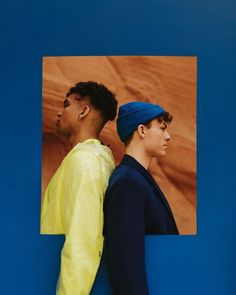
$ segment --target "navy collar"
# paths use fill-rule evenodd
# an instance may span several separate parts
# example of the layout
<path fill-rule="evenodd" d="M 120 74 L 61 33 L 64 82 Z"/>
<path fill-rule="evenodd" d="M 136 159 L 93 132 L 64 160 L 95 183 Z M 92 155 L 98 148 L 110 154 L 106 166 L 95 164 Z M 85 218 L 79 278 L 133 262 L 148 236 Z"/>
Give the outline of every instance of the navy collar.
<path fill-rule="evenodd" d="M 141 165 L 136 159 L 129 155 L 125 154 L 121 162 L 121 164 L 124 164 L 132 167 L 138 170 L 141 174 L 147 178 L 148 177 L 152 182 L 156 183 L 154 179 L 148 170 Z"/>
<path fill-rule="evenodd" d="M 172 219 L 175 225 L 177 231 L 178 231 L 173 214 L 171 209 L 163 193 L 153 177 L 148 170 L 143 167 L 136 159 L 129 155 L 125 154 L 120 164 L 126 165 L 130 166 L 139 171 L 152 186 L 159 192 L 159 196 L 162 200 L 167 208 Z"/>

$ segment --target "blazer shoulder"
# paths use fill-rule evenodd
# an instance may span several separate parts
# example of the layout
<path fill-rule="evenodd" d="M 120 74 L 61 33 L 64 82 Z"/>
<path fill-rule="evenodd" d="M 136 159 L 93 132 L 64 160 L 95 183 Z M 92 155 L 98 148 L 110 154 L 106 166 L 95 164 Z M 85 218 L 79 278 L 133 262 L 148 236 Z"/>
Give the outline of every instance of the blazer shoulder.
<path fill-rule="evenodd" d="M 120 165 L 116 167 L 111 176 L 109 183 L 109 185 L 114 185 L 114 184 L 122 186 L 127 185 L 130 187 L 134 186 L 134 184 L 137 188 L 137 186 L 141 188 L 142 187 L 142 183 L 144 180 L 142 175 L 134 168 L 130 166 L 121 164 Z"/>

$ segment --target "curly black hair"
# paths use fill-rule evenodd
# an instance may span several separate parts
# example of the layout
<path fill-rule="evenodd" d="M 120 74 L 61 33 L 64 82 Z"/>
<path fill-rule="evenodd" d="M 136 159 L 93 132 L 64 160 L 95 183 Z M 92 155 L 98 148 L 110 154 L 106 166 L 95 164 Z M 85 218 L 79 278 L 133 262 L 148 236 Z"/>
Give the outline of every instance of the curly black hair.
<path fill-rule="evenodd" d="M 115 98 L 115 94 L 113 93 L 105 86 L 103 84 L 92 81 L 88 81 L 86 82 L 80 82 L 71 87 L 67 93 L 66 96 L 67 97 L 72 94 L 78 94 L 81 100 L 82 98 L 88 97 L 91 104 L 95 109 L 99 111 L 102 118 L 104 125 L 108 120 L 112 120 L 116 117 L 118 101 Z"/>

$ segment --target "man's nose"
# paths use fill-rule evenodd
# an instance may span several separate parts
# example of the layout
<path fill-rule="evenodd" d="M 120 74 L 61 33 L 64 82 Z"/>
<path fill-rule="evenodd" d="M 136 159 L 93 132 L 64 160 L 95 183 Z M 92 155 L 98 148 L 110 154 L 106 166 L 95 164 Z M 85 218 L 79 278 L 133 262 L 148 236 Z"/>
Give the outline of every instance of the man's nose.
<path fill-rule="evenodd" d="M 165 140 L 169 141 L 171 139 L 170 135 L 166 130 L 165 132 Z"/>
<path fill-rule="evenodd" d="M 62 112 L 61 111 L 57 113 L 57 116 L 60 118 L 62 116 Z"/>

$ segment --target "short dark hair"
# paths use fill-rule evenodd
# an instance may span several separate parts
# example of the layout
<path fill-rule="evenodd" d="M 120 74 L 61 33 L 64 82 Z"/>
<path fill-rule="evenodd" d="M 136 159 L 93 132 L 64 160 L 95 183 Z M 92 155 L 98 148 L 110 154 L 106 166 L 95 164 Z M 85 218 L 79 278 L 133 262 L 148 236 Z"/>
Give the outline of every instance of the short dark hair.
<path fill-rule="evenodd" d="M 91 104 L 95 109 L 99 111 L 104 124 L 109 120 L 113 120 L 116 116 L 118 102 L 115 98 L 115 94 L 110 91 L 105 85 L 92 81 L 89 81 L 85 82 L 80 82 L 71 87 L 67 93 L 66 96 L 67 97 L 72 94 L 77 94 L 79 95 L 81 99 L 88 97 Z"/>
<path fill-rule="evenodd" d="M 151 127 L 152 121 L 156 119 L 159 123 L 166 122 L 164 123 L 170 124 L 172 122 L 173 118 L 173 117 L 169 112 L 165 112 L 163 113 L 159 116 L 144 123 L 142 124 L 144 125 L 149 129 Z M 128 136 L 124 143 L 126 147 L 127 146 L 128 146 L 132 140 L 133 139 L 134 131 L 132 134 Z"/>

